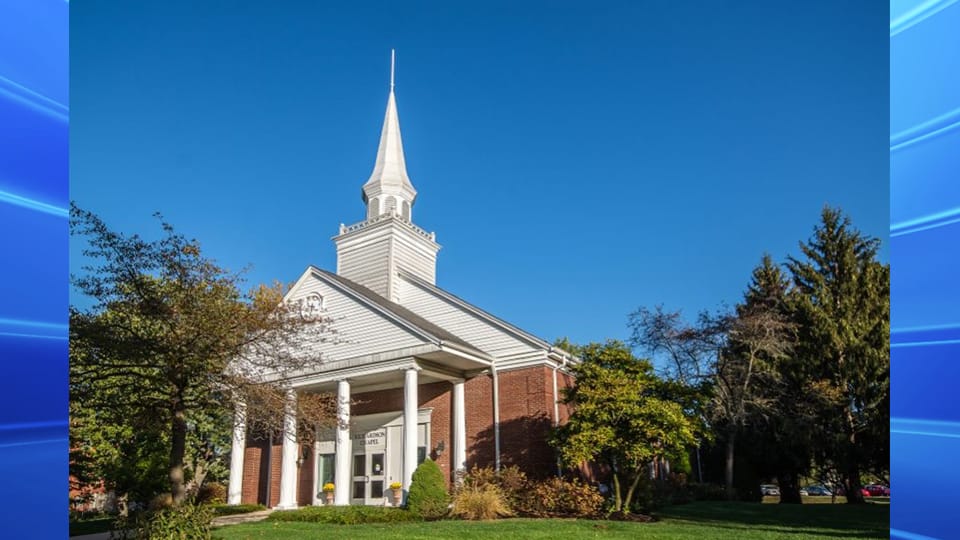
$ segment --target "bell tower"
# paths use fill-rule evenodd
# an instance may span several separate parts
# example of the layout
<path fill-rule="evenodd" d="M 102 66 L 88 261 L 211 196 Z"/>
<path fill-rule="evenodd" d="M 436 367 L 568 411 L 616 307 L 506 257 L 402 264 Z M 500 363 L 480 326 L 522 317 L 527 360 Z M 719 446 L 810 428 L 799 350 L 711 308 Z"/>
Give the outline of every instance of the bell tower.
<path fill-rule="evenodd" d="M 412 210 L 417 194 L 407 174 L 400 130 L 394 86 L 395 74 L 395 53 L 391 50 L 391 79 L 386 111 L 373 172 L 362 188 L 362 199 L 366 206 L 366 220 L 349 226 L 341 224 L 339 234 L 333 239 L 337 247 L 337 274 L 363 285 L 392 301 L 400 303 L 397 285 L 397 271 L 403 269 L 435 284 L 436 255 L 440 247 L 436 242 L 435 234 L 426 232 L 412 223 Z"/>

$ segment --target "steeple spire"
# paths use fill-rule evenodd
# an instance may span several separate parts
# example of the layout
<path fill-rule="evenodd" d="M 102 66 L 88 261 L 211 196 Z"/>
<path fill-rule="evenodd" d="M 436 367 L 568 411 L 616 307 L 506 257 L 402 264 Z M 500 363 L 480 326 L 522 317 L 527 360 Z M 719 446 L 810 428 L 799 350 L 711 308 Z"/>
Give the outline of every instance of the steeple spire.
<path fill-rule="evenodd" d="M 368 208 L 367 215 L 368 219 L 392 212 L 409 221 L 412 207 L 417 193 L 410 181 L 406 169 L 394 90 L 395 80 L 395 52 L 391 50 L 391 70 L 390 89 L 381 136 L 373 172 L 363 187 L 362 197 Z"/>

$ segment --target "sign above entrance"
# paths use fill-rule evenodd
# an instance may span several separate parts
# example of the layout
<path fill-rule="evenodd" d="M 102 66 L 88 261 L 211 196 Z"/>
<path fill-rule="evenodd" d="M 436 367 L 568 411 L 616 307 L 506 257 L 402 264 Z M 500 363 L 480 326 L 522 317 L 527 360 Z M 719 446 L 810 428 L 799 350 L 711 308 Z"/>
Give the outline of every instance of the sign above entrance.
<path fill-rule="evenodd" d="M 379 429 L 361 433 L 355 433 L 351 434 L 351 438 L 353 441 L 355 448 L 367 448 L 369 449 L 385 447 L 386 431 L 385 429 Z"/>

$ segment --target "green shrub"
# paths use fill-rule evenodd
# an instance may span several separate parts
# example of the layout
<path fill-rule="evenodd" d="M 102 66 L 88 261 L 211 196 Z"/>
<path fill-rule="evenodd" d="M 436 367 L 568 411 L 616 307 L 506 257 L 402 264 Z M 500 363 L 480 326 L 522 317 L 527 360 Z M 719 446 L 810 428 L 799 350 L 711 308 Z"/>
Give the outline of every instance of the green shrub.
<path fill-rule="evenodd" d="M 214 504 L 210 506 L 215 515 L 220 516 L 240 514 L 266 510 L 266 506 L 259 504 L 244 504 L 236 505 Z"/>
<path fill-rule="evenodd" d="M 221 504 L 226 502 L 227 490 L 223 484 L 212 482 L 203 485 L 198 489 L 195 497 L 197 502 L 200 503 Z"/>
<path fill-rule="evenodd" d="M 212 540 L 211 529 L 211 523 L 213 516 L 213 511 L 209 506 L 185 503 L 180 505 L 142 513 L 134 517 L 121 517 L 114 523 L 115 528 L 110 535 L 110 539 L 135 540 Z"/>
<path fill-rule="evenodd" d="M 511 515 L 511 511 L 499 488 L 489 484 L 482 487 L 464 486 L 458 490 L 453 499 L 451 514 L 464 520 L 489 520 Z"/>
<path fill-rule="evenodd" d="M 407 510 L 424 519 L 438 519 L 447 514 L 450 499 L 442 471 L 436 463 L 428 458 L 420 464 L 414 472 L 407 500 Z"/>
<path fill-rule="evenodd" d="M 273 512 L 267 519 L 268 521 L 325 523 L 330 524 L 348 525 L 370 523 L 393 523 L 417 521 L 419 517 L 409 512 L 401 509 L 389 507 L 357 506 L 312 506 L 294 510 Z"/>

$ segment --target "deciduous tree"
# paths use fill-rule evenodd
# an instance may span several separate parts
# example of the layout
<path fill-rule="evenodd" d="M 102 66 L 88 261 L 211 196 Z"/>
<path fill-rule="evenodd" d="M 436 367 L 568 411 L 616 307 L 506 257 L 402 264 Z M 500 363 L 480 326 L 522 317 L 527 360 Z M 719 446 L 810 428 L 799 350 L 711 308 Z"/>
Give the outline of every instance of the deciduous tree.
<path fill-rule="evenodd" d="M 88 242 L 84 253 L 90 260 L 82 275 L 71 278 L 77 290 L 95 301 L 89 309 L 70 308 L 70 391 L 73 406 L 88 412 L 78 418 L 153 434 L 168 448 L 167 477 L 174 502 L 182 502 L 186 493 L 185 464 L 192 458 L 195 472 L 202 466 L 200 448 L 188 449 L 191 429 L 216 421 L 239 400 L 248 404 L 248 423 L 277 431 L 283 420 L 286 376 L 325 360 L 312 345 L 336 338 L 329 317 L 307 312 L 284 299 L 285 290 L 280 285 L 256 287 L 249 293 L 241 292 L 242 275 L 230 272 L 202 254 L 199 243 L 175 232 L 161 217 L 162 237 L 154 241 L 113 231 L 95 214 L 71 205 L 71 233 Z M 304 395 L 297 401 L 302 437 L 310 439 L 318 423 L 331 421 L 332 402 L 326 396 Z"/>
<path fill-rule="evenodd" d="M 574 408 L 567 423 L 557 428 L 552 440 L 564 462 L 570 465 L 591 462 L 607 466 L 611 472 L 616 512 L 629 512 L 638 484 L 652 461 L 659 459 L 678 459 L 696 441 L 695 420 L 686 415 L 681 405 L 662 397 L 661 381 L 654 374 L 652 365 L 648 361 L 636 359 L 626 345 L 616 341 L 609 341 L 605 344 L 591 344 L 579 349 L 581 363 L 574 367 L 575 385 L 567 391 L 565 401 Z"/>

